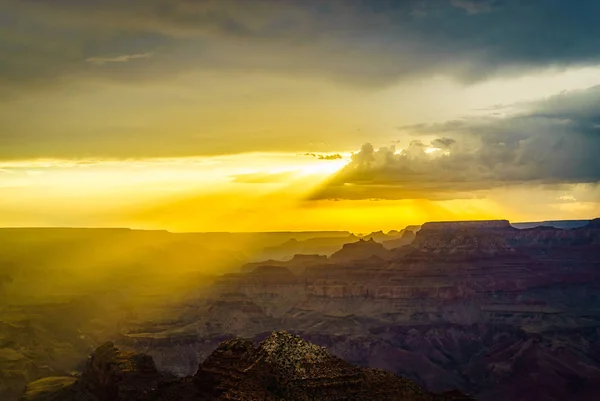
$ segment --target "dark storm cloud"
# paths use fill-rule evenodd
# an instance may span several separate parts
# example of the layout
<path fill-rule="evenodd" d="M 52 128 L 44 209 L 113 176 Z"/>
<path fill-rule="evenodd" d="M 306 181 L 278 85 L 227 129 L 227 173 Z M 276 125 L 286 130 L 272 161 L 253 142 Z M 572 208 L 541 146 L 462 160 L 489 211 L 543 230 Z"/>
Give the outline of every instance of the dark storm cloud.
<path fill-rule="evenodd" d="M 311 196 L 315 199 L 328 198 L 346 198 L 355 199 L 367 194 L 369 198 L 399 199 L 416 197 L 429 199 L 456 198 L 453 192 L 466 194 L 499 187 L 524 184 L 533 185 L 553 185 L 600 182 L 600 86 L 585 90 L 561 94 L 542 101 L 523 106 L 525 111 L 519 114 L 501 118 L 485 117 L 459 120 L 441 124 L 413 126 L 409 128 L 414 134 L 429 137 L 436 135 L 441 136 L 429 142 L 420 139 L 414 140 L 399 153 L 392 147 L 382 147 L 375 150 L 371 144 L 365 144 L 359 152 L 353 155 L 350 163 L 331 179 L 326 186 Z M 429 147 L 441 148 L 428 153 Z"/>
<path fill-rule="evenodd" d="M 528 70 L 600 63 L 600 26 L 595 19 L 600 13 L 600 2 L 561 0 L 405 0 L 292 1 L 274 0 L 103 0 L 25 0 L 17 2 L 0 0 L 0 102 L 35 98 L 31 92 L 51 88 L 50 94 L 88 93 L 88 87 L 74 89 L 81 81 L 114 80 L 131 85 L 166 80 L 196 71 L 257 72 L 296 77 L 314 77 L 367 87 L 382 87 L 407 78 L 444 75 L 470 82 L 498 74 L 518 74 Z M 52 123 L 52 112 L 43 113 L 17 105 L 0 112 L 0 158 L 93 156 L 120 157 L 189 155 L 191 149 L 210 149 L 212 153 L 228 153 L 255 150 L 281 150 L 280 144 L 269 135 L 245 135 L 234 140 L 208 131 L 198 134 L 176 129 L 151 152 L 143 146 L 165 135 L 164 130 L 142 124 L 143 119 L 131 118 L 112 123 L 109 115 L 82 123 L 64 116 L 61 124 Z M 568 94 L 531 107 L 520 116 L 498 122 L 490 120 L 459 120 L 439 126 L 411 127 L 411 134 L 435 133 L 437 139 L 413 143 L 410 149 L 416 159 L 428 145 L 451 152 L 449 157 L 460 166 L 474 146 L 487 161 L 510 159 L 536 137 L 537 130 L 548 130 L 547 140 L 527 152 L 540 151 L 552 141 L 554 147 L 573 151 L 581 145 L 588 151 L 586 140 L 597 138 L 598 117 L 591 105 L 596 99 L 574 99 Z M 174 108 L 179 104 L 173 96 L 165 97 L 157 90 L 153 101 Z M 306 149 L 306 138 L 286 138 L 286 149 Z M 377 156 L 365 151 L 363 164 L 371 157 L 399 158 L 384 151 Z M 559 130 L 578 133 L 574 138 L 560 139 Z M 29 118 L 35 112 L 37 121 L 48 118 L 48 127 Z M 144 114 L 139 103 L 124 105 Z M 89 110 L 102 103 L 89 100 Z M 443 158 L 431 163 L 437 165 L 450 162 Z M 464 179 L 469 190 L 475 180 Z M 104 107 L 98 112 L 109 113 L 111 107 Z M 123 103 L 115 102 L 114 111 Z"/>
<path fill-rule="evenodd" d="M 205 68 L 271 71 L 298 74 L 310 74 L 360 85 L 385 85 L 397 80 L 417 75 L 444 74 L 468 81 L 478 80 L 494 74 L 515 73 L 525 69 L 566 66 L 599 62 L 600 24 L 596 23 L 600 10 L 600 2 L 590 0 L 574 2 L 570 0 L 525 1 L 519 0 L 409 0 L 405 1 L 373 0 L 324 1 L 314 2 L 262 0 L 245 1 L 211 0 L 142 0 L 123 1 L 59 0 L 53 1 L 28 0 L 19 2 L 1 2 L 0 79 L 3 87 L 27 84 L 50 84 L 58 79 L 82 74 L 101 77 L 154 78 L 161 74 Z M 110 59 L 153 53 L 153 58 L 132 59 L 130 63 L 86 64 L 90 58 Z"/>
<path fill-rule="evenodd" d="M 432 146 L 437 148 L 444 149 L 451 147 L 452 145 L 456 143 L 456 140 L 455 140 L 451 138 L 441 137 L 443 138 L 438 138 L 432 141 Z"/>

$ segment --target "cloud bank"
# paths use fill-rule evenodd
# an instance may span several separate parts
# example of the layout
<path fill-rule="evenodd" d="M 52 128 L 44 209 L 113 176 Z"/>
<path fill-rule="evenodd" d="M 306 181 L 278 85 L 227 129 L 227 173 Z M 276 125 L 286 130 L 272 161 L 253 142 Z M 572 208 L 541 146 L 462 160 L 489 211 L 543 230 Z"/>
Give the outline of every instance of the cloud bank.
<path fill-rule="evenodd" d="M 115 63 L 119 63 L 128 62 L 132 60 L 140 59 L 144 59 L 150 57 L 151 57 L 152 53 L 142 53 L 140 54 L 136 54 L 122 55 L 111 57 L 91 57 L 85 60 L 88 62 L 96 64 Z"/>
<path fill-rule="evenodd" d="M 423 124 L 401 128 L 402 132 L 408 132 L 415 137 L 405 149 L 398 151 L 392 146 L 376 149 L 368 143 L 352 156 L 351 161 L 322 188 L 311 196 L 312 199 L 332 198 L 343 199 L 359 199 L 363 197 L 388 199 L 419 198 L 435 199 L 456 198 L 456 192 L 468 197 L 477 196 L 478 191 L 514 185 L 557 185 L 600 182 L 600 86 L 586 90 L 560 94 L 542 101 L 523 105 L 520 113 L 502 117 L 475 117 L 438 124 Z M 434 137 L 430 140 L 420 139 Z"/>
<path fill-rule="evenodd" d="M 250 70 L 314 76 L 355 85 L 382 86 L 413 77 L 440 74 L 470 82 L 501 74 L 514 74 L 520 71 L 552 67 L 566 67 L 600 62 L 597 44 L 600 39 L 600 25 L 595 17 L 600 14 L 600 3 L 593 0 L 581 0 L 574 6 L 571 0 L 528 1 L 510 0 L 409 0 L 405 1 L 363 0 L 305 2 L 266 0 L 239 1 L 223 0 L 142 0 L 123 1 L 59 0 L 53 1 L 28 0 L 20 2 L 3 2 L 0 8 L 2 23 L 0 45 L 0 87 L 51 85 L 57 79 L 75 75 L 111 77 L 115 79 L 138 77 L 155 78 L 161 74 L 200 69 Z M 105 58 L 104 54 L 137 55 L 153 53 L 153 62 L 135 69 L 124 63 L 108 71 L 99 70 L 85 60 Z"/>

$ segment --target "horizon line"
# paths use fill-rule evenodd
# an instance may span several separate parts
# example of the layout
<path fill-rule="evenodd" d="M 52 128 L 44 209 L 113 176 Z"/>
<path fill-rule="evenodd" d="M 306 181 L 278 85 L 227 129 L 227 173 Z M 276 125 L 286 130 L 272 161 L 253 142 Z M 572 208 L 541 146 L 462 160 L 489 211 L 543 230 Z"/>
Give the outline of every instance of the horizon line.
<path fill-rule="evenodd" d="M 123 230 L 136 231 L 163 232 L 175 234 L 249 234 L 272 233 L 343 233 L 356 234 L 380 232 L 386 232 L 381 229 L 369 232 L 363 231 L 354 231 L 346 229 L 332 230 L 277 230 L 255 231 L 229 231 L 225 230 L 221 231 L 180 231 L 158 228 L 137 228 L 118 226 L 103 227 L 99 226 L 0 226 L 0 230 L 20 229 L 78 229 L 83 230 L 87 229 L 92 230 Z M 426 223 L 461 222 L 507 221 L 511 224 L 528 224 L 550 222 L 548 223 L 563 222 L 588 222 L 598 218 L 597 217 L 581 219 L 558 219 L 531 221 L 511 221 L 508 219 L 491 219 L 459 220 L 427 221 L 420 224 L 407 224 L 403 228 L 387 230 L 389 231 L 398 231 L 410 226 L 421 226 Z"/>

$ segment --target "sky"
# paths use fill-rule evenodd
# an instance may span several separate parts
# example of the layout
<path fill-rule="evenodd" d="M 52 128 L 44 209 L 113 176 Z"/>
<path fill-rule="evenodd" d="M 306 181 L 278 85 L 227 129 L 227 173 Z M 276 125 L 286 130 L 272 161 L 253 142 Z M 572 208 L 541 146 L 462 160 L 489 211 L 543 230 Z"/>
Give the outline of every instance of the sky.
<path fill-rule="evenodd" d="M 506 218 L 513 222 L 600 217 L 600 109 L 600 3 L 594 0 L 314 0 L 118 0 L 0 1 L 0 226 L 113 226 L 184 231 L 390 230 L 427 221 Z"/>

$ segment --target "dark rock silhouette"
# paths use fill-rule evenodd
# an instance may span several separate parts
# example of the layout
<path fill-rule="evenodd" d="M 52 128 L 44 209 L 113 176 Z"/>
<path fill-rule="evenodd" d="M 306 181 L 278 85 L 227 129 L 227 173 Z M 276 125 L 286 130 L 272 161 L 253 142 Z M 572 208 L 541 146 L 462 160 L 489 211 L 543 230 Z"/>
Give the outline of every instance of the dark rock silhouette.
<path fill-rule="evenodd" d="M 361 240 L 357 242 L 345 244 L 339 251 L 331 255 L 330 259 L 335 262 L 340 262 L 367 259 L 373 256 L 383 259 L 390 258 L 391 254 L 382 244 L 375 241 L 375 240 L 371 238 L 367 240 Z"/>
<path fill-rule="evenodd" d="M 415 401 L 469 401 L 474 399 L 457 391 L 435 394 L 424 391 L 412 381 L 381 370 L 359 368 L 332 355 L 324 348 L 308 342 L 299 337 L 286 332 L 274 332 L 256 347 L 250 340 L 238 338 L 221 343 L 211 355 L 202 363 L 193 377 L 175 378 L 158 372 L 151 358 L 147 355 L 120 351 L 111 343 L 107 343 L 97 349 L 89 360 L 81 377 L 74 383 L 48 393 L 26 396 L 27 401 L 124 401 L 251 400 L 382 400 Z"/>
<path fill-rule="evenodd" d="M 384 241 L 383 240 L 382 245 L 387 249 L 391 249 L 398 248 L 403 246 L 410 245 L 414 240 L 416 236 L 415 232 L 407 229 L 401 232 L 396 239 Z"/>

